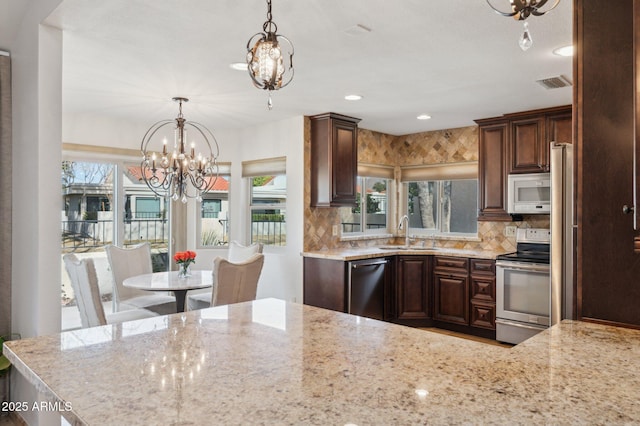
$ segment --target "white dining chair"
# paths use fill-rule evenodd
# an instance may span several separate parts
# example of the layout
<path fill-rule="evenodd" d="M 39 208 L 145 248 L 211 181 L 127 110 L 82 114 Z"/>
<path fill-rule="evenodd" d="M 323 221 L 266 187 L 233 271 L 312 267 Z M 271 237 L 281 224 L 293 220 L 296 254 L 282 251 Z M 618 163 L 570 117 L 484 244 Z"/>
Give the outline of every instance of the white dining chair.
<path fill-rule="evenodd" d="M 213 285 L 211 293 L 206 293 L 189 296 L 189 310 L 200 309 L 212 306 L 224 305 L 254 300 L 256 298 L 258 282 L 264 262 L 264 254 L 258 252 L 242 262 L 232 262 L 221 257 L 214 258 L 213 275 Z"/>
<path fill-rule="evenodd" d="M 105 247 L 114 282 L 113 297 L 115 311 L 124 311 L 130 309 L 144 308 L 160 314 L 176 313 L 175 297 L 166 293 L 158 292 L 153 292 L 125 287 L 122 282 L 126 279 L 133 276 L 152 273 L 152 268 L 150 244 L 146 242 L 129 248 L 123 248 L 113 245 L 109 245 Z"/>
<path fill-rule="evenodd" d="M 246 260 L 255 254 L 263 252 L 263 243 L 253 243 L 246 246 L 241 244 L 236 241 L 230 241 L 228 248 L 227 260 L 233 263 L 240 263 Z M 205 308 L 211 306 L 212 294 L 212 289 L 203 289 L 190 292 L 187 299 L 188 310 Z"/>
<path fill-rule="evenodd" d="M 79 259 L 73 254 L 67 254 L 63 256 L 64 263 L 71 282 L 77 307 L 79 311 L 82 327 L 84 328 L 154 317 L 158 315 L 156 313 L 143 309 L 134 309 L 113 313 L 105 314 L 101 298 L 95 266 L 92 258 Z"/>

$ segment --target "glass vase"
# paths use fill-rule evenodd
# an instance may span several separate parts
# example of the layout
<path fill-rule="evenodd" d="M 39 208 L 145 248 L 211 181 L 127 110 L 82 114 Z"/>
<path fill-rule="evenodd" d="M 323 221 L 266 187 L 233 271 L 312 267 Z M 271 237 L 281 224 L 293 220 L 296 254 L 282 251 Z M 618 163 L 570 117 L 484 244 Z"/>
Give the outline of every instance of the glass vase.
<path fill-rule="evenodd" d="M 181 278 L 186 278 L 191 276 L 191 274 L 190 263 L 180 263 L 179 266 L 178 277 Z"/>

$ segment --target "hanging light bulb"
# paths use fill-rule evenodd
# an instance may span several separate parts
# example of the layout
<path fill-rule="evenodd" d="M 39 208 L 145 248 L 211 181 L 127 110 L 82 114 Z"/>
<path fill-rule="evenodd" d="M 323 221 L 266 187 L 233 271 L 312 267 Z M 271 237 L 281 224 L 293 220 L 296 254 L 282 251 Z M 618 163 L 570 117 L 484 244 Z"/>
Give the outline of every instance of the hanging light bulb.
<path fill-rule="evenodd" d="M 292 43 L 285 37 L 277 34 L 277 25 L 272 21 L 271 0 L 267 0 L 268 7 L 267 20 L 263 25 L 263 32 L 257 33 L 248 40 L 247 47 L 247 57 L 248 71 L 254 85 L 258 88 L 268 90 L 269 94 L 267 106 L 270 111 L 273 105 L 271 94 L 272 90 L 278 90 L 286 86 L 292 81 L 294 73 L 292 61 L 294 50 Z"/>
<path fill-rule="evenodd" d="M 554 4 L 548 9 L 542 12 L 541 8 L 544 7 L 548 0 L 509 0 L 511 8 L 511 12 L 503 12 L 496 8 L 491 4 L 490 0 L 486 0 L 490 7 L 497 13 L 503 16 L 512 17 L 516 20 L 525 21 L 530 15 L 537 16 L 541 16 L 554 9 L 559 4 L 560 0 L 556 0 Z M 528 28 L 528 23 L 524 21 L 524 30 L 519 40 L 519 45 L 524 52 L 532 46 L 533 42 L 530 32 Z"/>

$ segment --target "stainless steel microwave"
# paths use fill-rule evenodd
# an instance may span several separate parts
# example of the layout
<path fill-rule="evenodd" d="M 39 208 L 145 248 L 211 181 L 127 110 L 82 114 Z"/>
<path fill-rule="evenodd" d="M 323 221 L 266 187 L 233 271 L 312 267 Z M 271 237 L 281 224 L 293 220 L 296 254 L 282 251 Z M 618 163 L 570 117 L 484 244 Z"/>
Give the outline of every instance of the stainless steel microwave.
<path fill-rule="evenodd" d="M 512 174 L 508 176 L 508 194 L 507 199 L 508 203 L 507 210 L 509 214 L 550 214 L 551 184 L 550 173 L 533 173 L 531 174 Z"/>

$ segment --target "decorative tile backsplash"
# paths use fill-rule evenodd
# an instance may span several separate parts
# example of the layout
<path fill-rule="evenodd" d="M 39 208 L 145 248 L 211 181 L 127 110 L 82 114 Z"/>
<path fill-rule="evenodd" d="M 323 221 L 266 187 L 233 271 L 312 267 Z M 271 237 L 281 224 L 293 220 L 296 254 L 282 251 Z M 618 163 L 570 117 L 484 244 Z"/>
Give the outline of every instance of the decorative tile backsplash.
<path fill-rule="evenodd" d="M 461 128 L 441 130 L 400 136 L 393 136 L 365 129 L 358 129 L 358 162 L 391 166 L 453 163 L 478 160 L 478 126 L 470 126 Z M 371 246 L 393 243 L 395 238 L 359 239 L 343 241 L 338 237 L 332 236 L 332 227 L 340 224 L 338 208 L 310 208 L 310 119 L 305 116 L 304 127 L 304 155 L 305 169 L 304 198 L 305 202 L 304 251 L 315 251 L 331 249 Z M 436 239 L 436 246 L 463 249 L 483 249 L 497 251 L 515 251 L 515 237 L 505 237 L 505 226 L 549 228 L 549 215 L 529 215 L 521 222 L 478 222 L 478 240 L 471 241 L 463 240 Z"/>

